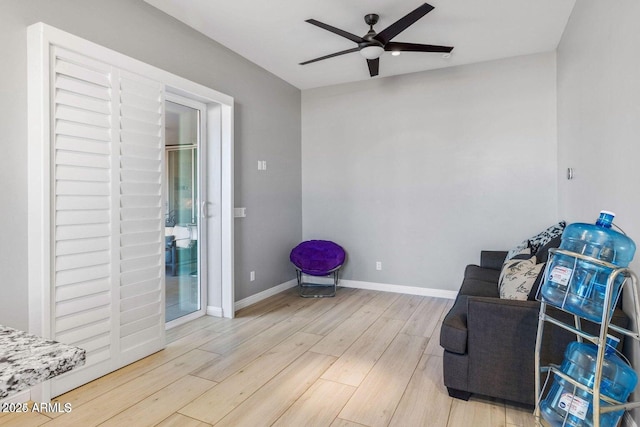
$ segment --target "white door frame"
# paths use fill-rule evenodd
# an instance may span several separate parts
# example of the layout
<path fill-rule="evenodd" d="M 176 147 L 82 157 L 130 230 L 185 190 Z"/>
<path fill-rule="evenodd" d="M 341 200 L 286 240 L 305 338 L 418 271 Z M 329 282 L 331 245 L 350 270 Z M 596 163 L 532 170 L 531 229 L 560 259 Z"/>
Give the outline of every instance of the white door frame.
<path fill-rule="evenodd" d="M 200 205 L 200 218 L 207 216 L 205 229 L 217 231 L 208 232 L 207 258 L 202 261 L 210 266 L 205 268 L 207 276 L 207 299 L 206 314 L 211 316 L 233 318 L 235 314 L 234 277 L 234 194 L 233 187 L 234 183 L 233 168 L 234 164 L 233 147 L 233 98 L 230 105 L 209 95 L 205 97 L 201 92 L 190 90 L 171 84 L 166 87 L 166 93 L 197 101 L 206 105 L 206 142 L 202 158 L 206 162 L 206 166 L 201 164 L 207 172 L 206 180 L 207 194 L 203 196 L 205 203 Z M 215 241 L 211 238 L 211 234 L 217 234 Z M 210 92 L 219 93 L 208 88 L 203 88 Z"/>
<path fill-rule="evenodd" d="M 197 265 L 200 309 L 165 323 L 166 329 L 174 327 L 206 314 L 206 309 L 208 305 L 208 269 L 212 270 L 212 275 L 217 271 L 219 275 L 221 268 L 221 259 L 212 260 L 213 266 L 207 255 L 210 242 L 214 245 L 220 241 L 220 228 L 208 230 L 207 216 L 211 213 L 205 208 L 210 202 L 208 188 L 209 184 L 216 185 L 212 182 L 209 182 L 208 163 L 207 159 L 209 150 L 215 151 L 217 147 L 209 145 L 207 127 L 207 105 L 186 97 L 176 95 L 170 92 L 165 92 L 164 107 L 166 116 L 166 102 L 170 102 L 191 108 L 199 112 L 198 127 L 198 135 L 196 148 L 197 156 L 197 194 L 195 198 L 198 203 L 196 210 L 198 228 L 197 245 L 198 256 Z M 165 166 L 163 180 L 165 187 L 165 202 L 168 198 L 167 166 Z M 218 185 L 218 191 L 212 192 L 216 206 L 220 206 L 220 189 Z M 220 156 L 216 156 L 219 161 L 214 170 L 220 170 Z M 211 214 L 220 216 L 219 211 Z M 168 165 L 168 159 L 165 157 L 165 165 Z M 165 153 L 168 150 L 165 140 Z M 217 281 L 216 285 L 221 286 L 221 282 Z M 178 150 L 179 146 L 172 148 Z"/>

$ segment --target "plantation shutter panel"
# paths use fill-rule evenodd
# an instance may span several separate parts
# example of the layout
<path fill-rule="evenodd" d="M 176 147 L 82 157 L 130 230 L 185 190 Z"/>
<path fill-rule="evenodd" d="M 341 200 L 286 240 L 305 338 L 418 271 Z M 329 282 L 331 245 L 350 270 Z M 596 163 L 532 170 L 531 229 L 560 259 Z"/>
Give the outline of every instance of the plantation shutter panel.
<path fill-rule="evenodd" d="M 53 188 L 53 271 L 52 294 L 53 339 L 86 349 L 87 357 L 85 366 L 76 370 L 71 374 L 52 381 L 52 394 L 56 395 L 112 370 L 117 350 L 117 335 L 113 328 L 115 306 L 112 286 L 114 278 L 112 229 L 113 209 L 113 154 L 114 148 L 112 71 L 111 67 L 59 48 L 54 48 L 52 62 Z"/>
<path fill-rule="evenodd" d="M 87 349 L 87 360 L 84 366 L 51 381 L 51 395 L 56 396 L 158 350 L 164 346 L 162 279 L 161 157 L 162 153 L 162 85 L 137 76 L 129 75 L 109 65 L 54 46 L 51 60 L 52 194 L 52 339 Z"/>
<path fill-rule="evenodd" d="M 162 257 L 164 253 L 164 223 L 162 213 L 162 167 L 163 141 L 162 137 L 163 121 L 162 117 L 163 93 L 161 85 L 131 74 L 122 72 L 120 80 L 120 155 L 121 205 L 120 224 L 121 273 L 120 282 L 121 311 L 120 324 L 121 352 L 125 364 L 145 356 L 149 347 L 162 347 L 161 339 L 164 328 L 162 274 Z"/>

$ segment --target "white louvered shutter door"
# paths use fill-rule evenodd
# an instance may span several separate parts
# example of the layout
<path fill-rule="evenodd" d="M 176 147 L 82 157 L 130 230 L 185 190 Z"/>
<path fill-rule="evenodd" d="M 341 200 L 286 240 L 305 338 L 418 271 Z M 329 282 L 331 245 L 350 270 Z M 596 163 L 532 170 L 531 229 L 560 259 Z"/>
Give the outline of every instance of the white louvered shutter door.
<path fill-rule="evenodd" d="M 52 242 L 52 329 L 53 339 L 87 349 L 86 365 L 51 381 L 51 395 L 56 396 L 161 349 L 164 344 L 164 330 L 162 284 L 162 257 L 164 253 L 161 210 L 162 116 L 163 91 L 161 85 L 138 76 L 129 75 L 108 65 L 60 48 L 54 48 L 51 62 L 52 94 Z"/>
<path fill-rule="evenodd" d="M 120 324 L 121 352 L 124 365 L 149 354 L 149 349 L 159 350 L 164 344 L 161 338 L 164 330 L 162 271 L 164 251 L 164 222 L 162 212 L 162 185 L 163 121 L 162 117 L 163 89 L 161 85 L 138 76 L 122 72 L 120 79 L 120 136 L 121 142 L 120 175 L 121 179 L 120 226 L 121 267 L 120 288 Z"/>
<path fill-rule="evenodd" d="M 54 247 L 53 252 L 53 339 L 84 348 L 87 352 L 86 364 L 71 374 L 52 381 L 52 394 L 56 395 L 112 370 L 114 357 L 117 350 L 117 334 L 113 329 L 114 311 L 112 283 L 113 279 L 113 187 L 112 177 L 114 164 L 112 154 L 114 149 L 112 67 L 56 47 L 52 59 L 53 165 L 52 190 L 54 194 L 52 225 Z"/>

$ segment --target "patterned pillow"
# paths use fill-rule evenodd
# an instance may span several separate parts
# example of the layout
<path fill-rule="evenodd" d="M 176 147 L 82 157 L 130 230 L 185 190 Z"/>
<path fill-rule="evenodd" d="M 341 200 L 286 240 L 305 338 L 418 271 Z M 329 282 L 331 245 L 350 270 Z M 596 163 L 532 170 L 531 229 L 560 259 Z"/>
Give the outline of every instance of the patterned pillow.
<path fill-rule="evenodd" d="M 543 263 L 537 264 L 535 255 L 530 258 L 525 260 L 517 259 L 507 260 L 503 265 L 498 283 L 499 288 L 500 298 L 505 299 L 519 300 L 526 301 L 528 298 L 535 281 L 545 264 Z"/>
<path fill-rule="evenodd" d="M 529 249 L 529 240 L 524 240 L 515 247 L 510 250 L 507 255 L 505 259 L 508 260 L 512 259 L 515 256 L 521 254 L 525 249 Z M 532 253 L 529 250 L 528 254 Z"/>
<path fill-rule="evenodd" d="M 547 262 L 549 254 L 549 250 L 552 248 L 558 248 L 561 243 L 561 236 L 556 236 L 544 245 L 538 249 L 535 255 L 537 259 L 538 263 Z"/>
<path fill-rule="evenodd" d="M 536 254 L 539 249 L 554 238 L 562 235 L 563 231 L 566 226 L 566 221 L 561 221 L 538 234 L 528 239 L 529 245 L 531 248 L 532 254 Z"/>

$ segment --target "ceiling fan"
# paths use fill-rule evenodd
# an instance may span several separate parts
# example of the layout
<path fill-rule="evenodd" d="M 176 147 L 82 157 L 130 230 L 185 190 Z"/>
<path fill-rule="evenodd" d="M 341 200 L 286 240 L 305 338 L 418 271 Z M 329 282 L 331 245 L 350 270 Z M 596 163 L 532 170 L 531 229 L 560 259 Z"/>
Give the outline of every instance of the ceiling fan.
<path fill-rule="evenodd" d="M 379 71 L 379 58 L 384 51 L 398 52 L 402 51 L 423 52 L 450 53 L 454 47 L 398 42 L 391 42 L 393 38 L 435 8 L 429 4 L 424 3 L 377 34 L 373 28 L 380 17 L 376 14 L 368 14 L 364 16 L 365 23 L 370 26 L 368 33 L 361 37 L 313 19 L 305 20 L 309 23 L 346 38 L 358 44 L 357 47 L 334 53 L 300 63 L 300 65 L 304 65 L 345 54 L 359 51 L 362 56 L 366 58 L 371 78 L 377 76 Z"/>

